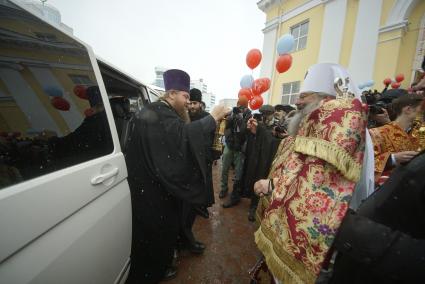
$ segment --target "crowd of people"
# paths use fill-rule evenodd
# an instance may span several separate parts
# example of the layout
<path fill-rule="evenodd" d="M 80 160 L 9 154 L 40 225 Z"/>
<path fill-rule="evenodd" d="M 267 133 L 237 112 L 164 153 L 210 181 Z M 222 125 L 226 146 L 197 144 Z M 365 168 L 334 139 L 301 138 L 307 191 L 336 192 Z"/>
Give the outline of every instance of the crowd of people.
<path fill-rule="evenodd" d="M 165 94 L 159 101 L 149 104 L 136 115 L 134 133 L 127 146 L 132 155 L 126 157 L 133 205 L 133 231 L 132 264 L 128 283 L 154 283 L 174 277 L 177 273 L 176 258 L 180 250 L 188 250 L 195 254 L 202 254 L 207 245 L 196 239 L 192 230 L 196 216 L 209 217 L 208 209 L 215 202 L 212 178 L 212 167 L 216 160 L 221 159 L 221 178 L 219 198 L 224 200 L 222 208 L 235 207 L 244 196 L 251 199 L 248 220 L 252 222 L 257 220 L 259 225 L 255 233 L 255 242 L 263 256 L 250 273 L 253 283 L 421 283 L 425 265 L 424 182 L 421 175 L 425 168 L 425 157 L 422 151 L 425 146 L 424 101 L 425 79 L 417 82 L 409 90 L 399 89 L 360 92 L 346 69 L 336 64 L 321 63 L 311 66 L 308 70 L 295 105 L 263 105 L 256 113 L 248 109 L 246 101 L 240 100 L 232 110 L 218 105 L 209 114 L 205 110 L 200 89 L 190 89 L 190 76 L 182 70 L 172 69 L 164 73 Z M 225 122 L 222 153 L 218 153 L 213 147 L 221 121 Z M 233 178 L 233 187 L 229 195 L 229 178 Z M 229 176 L 232 166 L 235 174 Z"/>

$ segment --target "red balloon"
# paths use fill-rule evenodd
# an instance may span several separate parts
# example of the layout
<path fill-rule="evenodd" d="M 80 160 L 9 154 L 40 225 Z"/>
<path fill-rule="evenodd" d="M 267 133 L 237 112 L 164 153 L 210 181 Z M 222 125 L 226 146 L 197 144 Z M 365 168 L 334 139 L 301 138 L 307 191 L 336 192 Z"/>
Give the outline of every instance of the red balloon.
<path fill-rule="evenodd" d="M 249 101 L 249 107 L 253 110 L 259 109 L 263 104 L 263 98 L 260 96 L 254 96 L 254 98 Z"/>
<path fill-rule="evenodd" d="M 271 82 L 269 78 L 259 78 L 254 81 L 252 89 L 252 93 L 255 95 L 260 95 L 269 89 L 270 87 Z"/>
<path fill-rule="evenodd" d="M 253 69 L 257 67 L 260 64 L 262 57 L 261 51 L 257 49 L 251 49 L 247 54 L 246 59 L 246 63 L 249 68 Z"/>
<path fill-rule="evenodd" d="M 393 82 L 391 85 L 391 86 L 393 89 L 397 89 L 402 85 L 398 82 Z"/>
<path fill-rule="evenodd" d="M 404 75 L 402 74 L 398 74 L 395 78 L 396 82 L 400 83 L 401 82 L 405 79 Z"/>
<path fill-rule="evenodd" d="M 383 84 L 386 86 L 390 85 L 392 81 L 390 78 L 386 78 L 383 80 Z"/>
<path fill-rule="evenodd" d="M 283 73 L 287 71 L 291 67 L 292 63 L 292 56 L 289 54 L 282 54 L 284 55 L 280 55 L 276 62 L 276 68 L 279 73 Z"/>
<path fill-rule="evenodd" d="M 239 99 L 242 96 L 246 97 L 248 101 L 252 99 L 253 97 L 253 93 L 252 95 L 251 89 L 245 88 L 241 88 L 238 94 Z"/>
<path fill-rule="evenodd" d="M 74 94 L 78 96 L 79 98 L 83 99 L 88 100 L 88 98 L 86 92 L 87 88 L 85 86 L 81 85 L 76 85 L 73 90 Z"/>
<path fill-rule="evenodd" d="M 61 97 L 55 97 L 51 99 L 51 104 L 57 109 L 63 111 L 68 111 L 70 109 L 70 105 L 68 101 L 65 99 Z"/>

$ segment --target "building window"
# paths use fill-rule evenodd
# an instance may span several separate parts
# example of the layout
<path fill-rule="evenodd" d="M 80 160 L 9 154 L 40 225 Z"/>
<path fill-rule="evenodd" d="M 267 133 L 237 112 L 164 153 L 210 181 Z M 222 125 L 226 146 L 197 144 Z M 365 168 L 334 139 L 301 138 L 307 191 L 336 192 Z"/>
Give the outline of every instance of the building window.
<path fill-rule="evenodd" d="M 69 76 L 73 82 L 74 84 L 81 85 L 93 85 L 93 83 L 90 79 L 89 76 L 85 75 L 80 75 L 70 74 Z"/>
<path fill-rule="evenodd" d="M 300 81 L 296 81 L 294 82 L 286 83 L 282 85 L 282 104 L 295 104 L 296 101 L 299 95 L 300 85 Z"/>
<path fill-rule="evenodd" d="M 297 51 L 306 48 L 308 32 L 309 21 L 304 22 L 291 27 L 291 33 L 293 36 L 295 41 L 293 51 Z"/>

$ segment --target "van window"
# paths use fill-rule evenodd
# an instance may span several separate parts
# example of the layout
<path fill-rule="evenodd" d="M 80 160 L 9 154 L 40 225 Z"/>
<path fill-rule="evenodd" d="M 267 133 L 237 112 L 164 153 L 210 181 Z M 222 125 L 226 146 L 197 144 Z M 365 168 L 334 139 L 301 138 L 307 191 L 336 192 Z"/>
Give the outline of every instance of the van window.
<path fill-rule="evenodd" d="M 105 155 L 113 151 L 113 144 L 111 134 L 96 79 L 89 59 L 89 55 L 84 46 L 56 29 L 7 1 L 0 1 L 0 160 L 0 189 L 33 178 Z"/>

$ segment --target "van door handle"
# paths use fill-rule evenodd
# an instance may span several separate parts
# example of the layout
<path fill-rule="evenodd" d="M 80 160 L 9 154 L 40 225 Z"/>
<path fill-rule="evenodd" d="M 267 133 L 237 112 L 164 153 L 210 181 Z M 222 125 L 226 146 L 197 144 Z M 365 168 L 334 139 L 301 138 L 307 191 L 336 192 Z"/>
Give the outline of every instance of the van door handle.
<path fill-rule="evenodd" d="M 92 185 L 96 185 L 101 183 L 110 178 L 117 175 L 119 171 L 119 169 L 117 168 L 113 168 L 112 170 L 106 173 L 101 174 L 96 176 L 91 179 L 91 183 Z"/>

